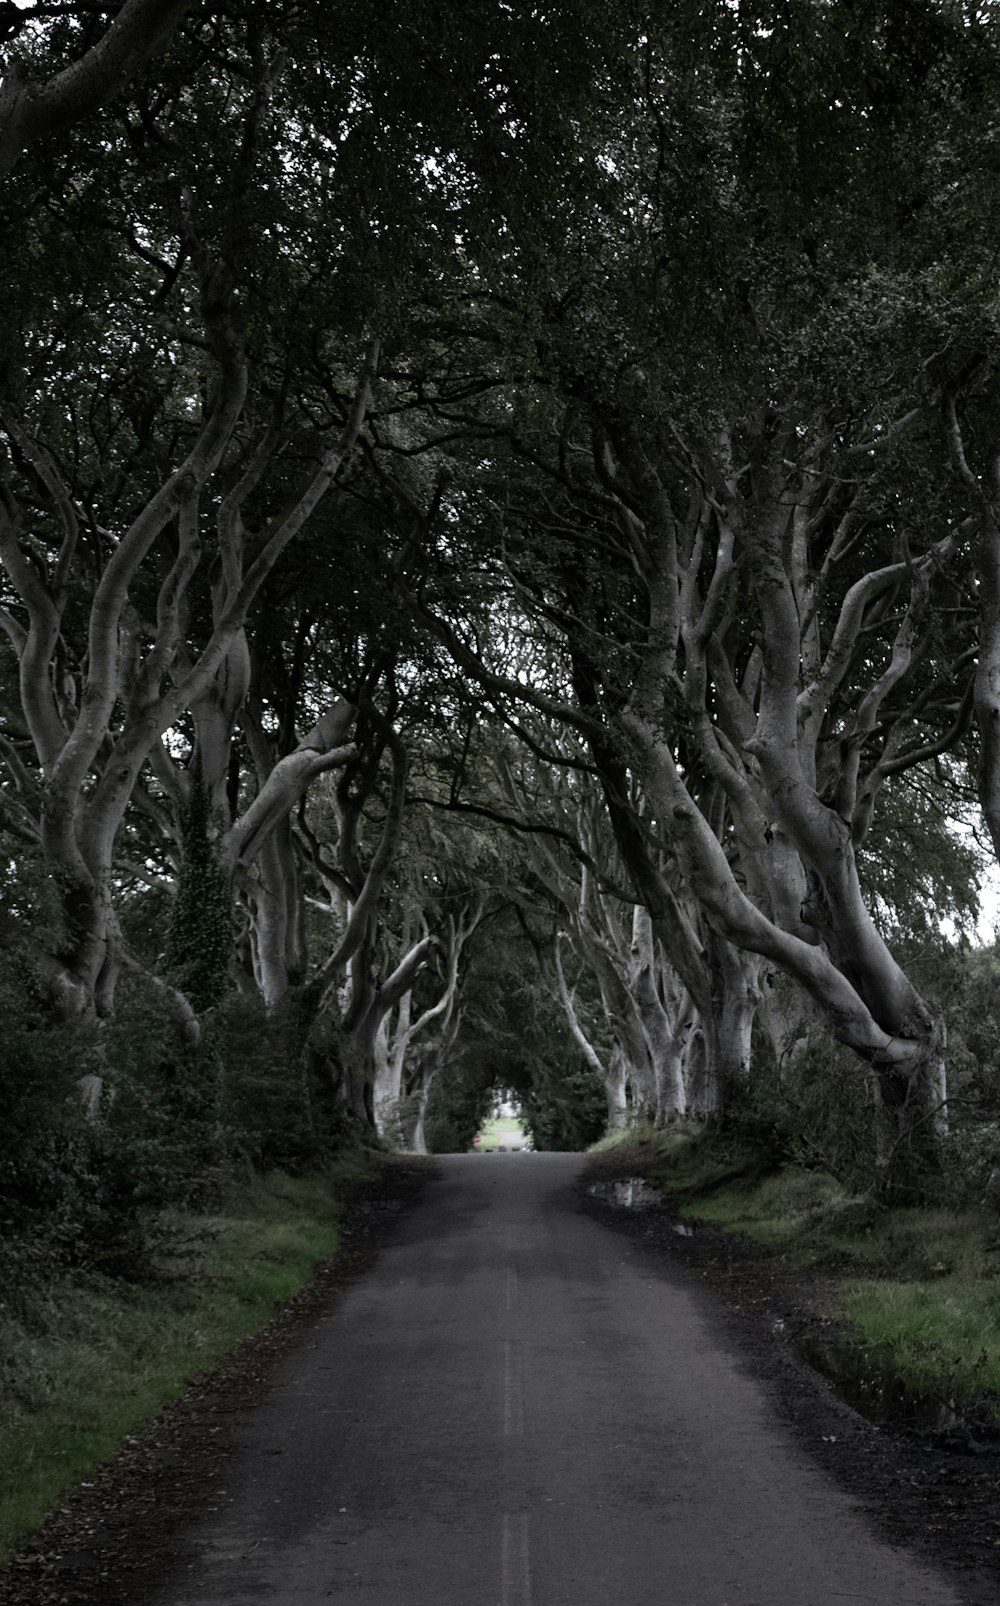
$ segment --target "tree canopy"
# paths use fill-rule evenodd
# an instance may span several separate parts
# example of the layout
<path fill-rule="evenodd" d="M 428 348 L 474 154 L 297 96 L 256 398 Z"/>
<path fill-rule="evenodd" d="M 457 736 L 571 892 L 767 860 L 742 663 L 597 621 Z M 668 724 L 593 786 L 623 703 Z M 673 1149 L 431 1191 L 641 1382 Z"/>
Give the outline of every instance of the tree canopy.
<path fill-rule="evenodd" d="M 0 211 L 10 279 L 0 340 L 0 870 L 9 891 L 0 936 L 12 980 L 57 1032 L 77 1028 L 93 1044 L 89 1103 L 114 1121 L 116 1019 L 137 989 L 166 1025 L 167 1055 L 221 1077 L 220 1025 L 237 1005 L 288 1023 L 289 1068 L 307 1127 L 342 1118 L 419 1145 L 431 1128 L 464 1133 L 490 1080 L 520 1089 L 539 1136 L 584 1142 L 600 1087 L 610 1122 L 715 1114 L 768 1063 L 791 1064 L 803 1043 L 827 1033 L 852 1055 L 882 1191 L 918 1193 L 937 1167 L 949 1117 L 946 1010 L 915 958 L 947 918 L 972 926 L 985 830 L 1000 853 L 1000 438 L 996 380 L 1000 21 L 995 6 L 920 0 L 526 7 L 288 3 L 76 5 L 7 7 L 0 106 Z M 511 999 L 533 1023 L 516 1049 Z"/>

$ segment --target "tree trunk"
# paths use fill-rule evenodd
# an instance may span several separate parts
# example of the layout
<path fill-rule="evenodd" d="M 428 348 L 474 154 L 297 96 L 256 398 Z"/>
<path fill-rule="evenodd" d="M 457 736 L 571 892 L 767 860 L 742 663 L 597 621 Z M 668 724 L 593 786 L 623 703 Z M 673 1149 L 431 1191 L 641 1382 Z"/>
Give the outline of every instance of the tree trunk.
<path fill-rule="evenodd" d="M 409 1040 L 412 994 L 407 992 L 401 1000 L 396 1013 L 395 1029 L 392 1029 L 392 1012 L 387 1013 L 379 1024 L 374 1043 L 373 1094 L 376 1128 L 382 1138 L 402 1137 L 403 1114 L 401 1104 L 404 1059 Z"/>
<path fill-rule="evenodd" d="M 706 1025 L 706 1042 L 714 1062 L 713 1080 L 724 1096 L 729 1088 L 748 1083 L 751 1071 L 752 1028 L 760 995 L 758 983 L 762 962 L 756 955 L 740 952 L 714 932 L 709 932 L 706 944 L 711 980 L 712 1009 Z"/>
<path fill-rule="evenodd" d="M 406 1147 L 419 1154 L 427 1153 L 425 1126 L 427 1111 L 434 1082 L 442 1063 L 441 1053 L 432 1051 L 421 1056 L 418 1073 L 414 1083 L 410 1088 L 406 1102 L 411 1112 L 408 1128 L 403 1134 Z"/>
<path fill-rule="evenodd" d="M 307 967 L 303 930 L 302 894 L 290 819 L 280 821 L 269 839 L 262 846 L 247 878 L 246 899 L 250 916 L 250 941 L 255 981 L 268 1010 L 273 1010 L 291 987 L 303 982 Z"/>
<path fill-rule="evenodd" d="M 427 1154 L 425 1127 L 426 1115 L 433 1083 L 433 1076 L 422 1079 L 418 1100 L 417 1115 L 409 1145 L 413 1151 L 419 1154 Z"/>
<path fill-rule="evenodd" d="M 650 913 L 640 904 L 636 904 L 633 915 L 629 982 L 637 1016 L 641 1023 L 651 1078 L 650 1115 L 656 1125 L 685 1113 L 686 1093 L 677 1032 L 680 997 L 675 999 L 673 1012 L 666 1006 L 660 992 L 662 966 L 655 941 Z"/>
<path fill-rule="evenodd" d="M 630 1113 L 626 1093 L 628 1078 L 628 1068 L 620 1046 L 616 1045 L 611 1052 L 607 1068 L 602 1075 L 602 1081 L 605 1089 L 608 1111 L 608 1132 L 624 1131 L 630 1123 Z"/>
<path fill-rule="evenodd" d="M 707 1040 L 703 1022 L 699 1019 L 689 1038 L 685 1062 L 685 1077 L 687 1093 L 687 1108 L 689 1114 L 703 1116 L 715 1115 L 721 1110 L 722 1094 L 717 1073 L 718 1060 Z"/>
<path fill-rule="evenodd" d="M 861 898 L 848 827 L 808 793 L 805 807 L 818 817 L 805 823 L 814 827 L 813 860 L 824 862 L 823 901 L 814 918 L 822 922 L 823 944 L 808 942 L 776 925 L 746 896 L 719 841 L 684 785 L 668 743 L 631 715 L 627 722 L 661 817 L 672 821 L 677 854 L 687 879 L 712 928 L 724 941 L 779 966 L 805 990 L 825 1015 L 835 1036 L 877 1070 L 880 1189 L 887 1197 L 896 1186 L 909 1197 L 920 1155 L 931 1166 L 944 1124 L 944 1027 L 901 970 L 874 924 Z M 723 1019 L 702 1023 L 710 1044 L 712 1030 L 722 1030 L 722 1039 L 712 1046 L 737 1071 L 743 1062 L 753 1016 L 748 997 L 741 1003 L 721 998 Z M 770 744 L 759 737 L 754 741 L 763 765 L 774 757 Z M 773 790 L 778 793 L 783 772 L 777 759 Z M 787 801 L 781 805 L 790 818 L 794 810 Z"/>

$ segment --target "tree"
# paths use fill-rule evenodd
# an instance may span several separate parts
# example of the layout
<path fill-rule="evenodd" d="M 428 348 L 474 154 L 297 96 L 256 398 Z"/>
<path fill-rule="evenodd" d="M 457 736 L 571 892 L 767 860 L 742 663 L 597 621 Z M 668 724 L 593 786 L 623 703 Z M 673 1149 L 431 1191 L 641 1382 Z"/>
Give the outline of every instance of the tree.
<path fill-rule="evenodd" d="M 397 1128 L 405 1145 L 421 1153 L 426 1151 L 426 1115 L 434 1081 L 454 1051 L 461 1021 L 460 996 L 464 977 L 460 970 L 465 950 L 484 914 L 482 903 L 449 913 L 443 942 L 439 943 L 442 971 L 427 1006 L 413 1012 L 413 989 L 403 996 L 396 1007 L 394 1020 L 390 1010 L 383 1016 L 376 1034 L 373 1083 L 376 1124 L 384 1134 Z"/>

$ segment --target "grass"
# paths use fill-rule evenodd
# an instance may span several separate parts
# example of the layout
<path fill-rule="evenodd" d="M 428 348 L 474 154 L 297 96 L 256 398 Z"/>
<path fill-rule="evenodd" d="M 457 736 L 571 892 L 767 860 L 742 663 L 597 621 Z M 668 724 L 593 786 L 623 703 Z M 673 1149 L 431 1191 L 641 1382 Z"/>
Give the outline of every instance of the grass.
<path fill-rule="evenodd" d="M 964 1401 L 988 1400 L 1000 1421 L 1000 1222 L 982 1209 L 882 1208 L 869 1198 L 852 1196 L 826 1171 L 786 1165 L 776 1169 L 753 1150 L 722 1142 L 709 1131 L 693 1125 L 660 1132 L 639 1131 L 602 1145 L 593 1162 L 599 1175 L 641 1174 L 671 1197 L 680 1215 L 750 1239 L 780 1267 L 781 1276 L 811 1275 L 822 1281 L 824 1312 L 845 1322 L 860 1368 L 890 1377 L 914 1394 Z"/>
<path fill-rule="evenodd" d="M 337 1200 L 373 1174 L 371 1160 L 350 1154 L 339 1161 L 333 1181 L 272 1175 L 249 1188 L 220 1215 L 173 1220 L 179 1233 L 188 1232 L 187 1250 L 163 1263 L 161 1280 L 142 1286 L 85 1276 L 59 1278 L 20 1298 L 16 1312 L 0 1308 L 0 1565 L 71 1488 L 81 1482 L 186 1386 L 244 1338 L 263 1327 L 279 1305 L 300 1289 L 338 1245 Z"/>
<path fill-rule="evenodd" d="M 489 1117 L 480 1129 L 481 1142 L 477 1147 L 483 1150 L 514 1146 L 521 1147 L 526 1140 L 524 1129 L 516 1116 L 502 1116 Z"/>
<path fill-rule="evenodd" d="M 959 1404 L 989 1399 L 1000 1419 L 1000 1291 L 995 1284 L 972 1285 L 951 1279 L 946 1283 L 861 1282 L 844 1290 L 843 1310 L 856 1333 L 867 1367 L 897 1377 L 911 1392 L 920 1395 L 942 1396 Z"/>

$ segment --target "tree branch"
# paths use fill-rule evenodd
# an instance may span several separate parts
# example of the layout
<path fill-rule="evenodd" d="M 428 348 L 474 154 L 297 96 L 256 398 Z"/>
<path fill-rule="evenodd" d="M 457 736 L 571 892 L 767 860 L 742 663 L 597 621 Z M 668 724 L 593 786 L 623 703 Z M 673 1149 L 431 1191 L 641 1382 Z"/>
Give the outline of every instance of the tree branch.
<path fill-rule="evenodd" d="M 192 0 L 126 0 L 110 28 L 82 57 L 46 81 L 33 84 L 21 62 L 12 60 L 0 85 L 0 177 L 9 173 L 21 155 L 33 144 L 76 123 L 121 92 L 152 58 L 165 48 Z"/>

